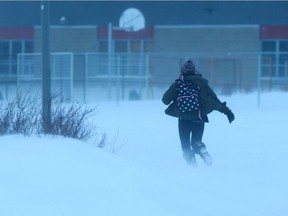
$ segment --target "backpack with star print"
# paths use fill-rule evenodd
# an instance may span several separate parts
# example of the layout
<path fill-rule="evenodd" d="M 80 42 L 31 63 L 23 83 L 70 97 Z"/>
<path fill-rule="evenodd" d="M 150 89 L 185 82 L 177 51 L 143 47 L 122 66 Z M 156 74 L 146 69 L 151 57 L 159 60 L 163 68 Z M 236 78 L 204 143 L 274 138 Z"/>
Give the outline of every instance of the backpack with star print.
<path fill-rule="evenodd" d="M 177 95 L 177 100 L 176 105 L 177 103 L 177 107 L 181 113 L 185 114 L 186 113 L 196 113 L 200 111 L 199 94 L 199 92 L 200 88 L 192 83 L 188 81 L 184 81 L 183 77 L 179 77 L 181 78 L 177 80 L 177 89 L 176 87 Z"/>

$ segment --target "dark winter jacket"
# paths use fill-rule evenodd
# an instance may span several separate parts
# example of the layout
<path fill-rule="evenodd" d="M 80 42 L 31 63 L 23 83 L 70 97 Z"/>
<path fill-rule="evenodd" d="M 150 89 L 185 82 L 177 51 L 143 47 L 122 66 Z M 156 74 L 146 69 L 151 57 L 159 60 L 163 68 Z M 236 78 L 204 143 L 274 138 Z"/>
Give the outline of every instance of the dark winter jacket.
<path fill-rule="evenodd" d="M 201 114 L 200 112 L 201 117 L 204 122 L 208 122 L 208 117 L 206 116 L 214 110 L 216 110 L 220 112 L 225 114 L 229 112 L 229 108 L 226 106 L 226 102 L 222 103 L 218 98 L 213 90 L 209 87 L 208 82 L 208 80 L 201 77 L 201 75 L 191 75 L 191 74 L 184 77 L 184 80 L 187 80 L 200 88 L 199 96 L 200 98 Z M 199 119 L 198 114 L 199 113 L 195 113 L 189 114 L 190 115 L 180 113 L 177 107 L 176 106 L 177 92 L 176 87 L 177 89 L 177 81 L 175 81 L 164 94 L 162 98 L 162 102 L 166 105 L 170 105 L 169 106 L 165 111 L 166 114 L 169 115 L 176 117 L 190 119 Z"/>

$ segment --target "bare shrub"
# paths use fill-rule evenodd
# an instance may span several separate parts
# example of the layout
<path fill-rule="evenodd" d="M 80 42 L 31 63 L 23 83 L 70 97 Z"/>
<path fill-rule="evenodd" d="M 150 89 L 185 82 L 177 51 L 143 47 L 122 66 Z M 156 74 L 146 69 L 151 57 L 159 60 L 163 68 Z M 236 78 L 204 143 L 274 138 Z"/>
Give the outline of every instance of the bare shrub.
<path fill-rule="evenodd" d="M 57 97 L 52 100 L 51 116 L 51 120 L 50 133 L 54 135 L 61 135 L 67 137 L 75 138 L 81 140 L 87 140 L 91 137 L 95 135 L 96 126 L 87 120 L 94 114 L 96 108 L 91 108 L 85 107 L 81 104 L 77 103 L 67 104 L 59 102 L 59 98 Z"/>
<path fill-rule="evenodd" d="M 42 110 L 40 98 L 35 96 L 23 95 L 20 93 L 10 102 L 0 104 L 0 135 L 15 134 L 31 135 L 33 133 L 40 135 L 41 134 L 45 134 L 43 128 L 43 122 L 41 112 Z M 62 102 L 60 96 L 56 96 L 51 99 L 51 121 L 49 127 L 49 134 L 54 135 L 58 135 L 66 137 L 69 137 L 85 141 L 96 135 L 96 127 L 89 119 L 94 113 L 96 108 L 88 108 L 79 103 L 66 104 Z M 102 146 L 104 142 L 104 138 L 100 142 Z"/>
<path fill-rule="evenodd" d="M 1 104 L 0 111 L 0 135 L 9 134 L 18 134 L 29 135 L 34 132 L 34 130 L 38 122 L 39 116 L 40 118 L 40 113 L 39 104 L 37 104 L 38 100 L 34 96 L 34 98 L 27 95 L 23 95 L 19 93 L 14 100 L 5 104 L 5 105 Z"/>

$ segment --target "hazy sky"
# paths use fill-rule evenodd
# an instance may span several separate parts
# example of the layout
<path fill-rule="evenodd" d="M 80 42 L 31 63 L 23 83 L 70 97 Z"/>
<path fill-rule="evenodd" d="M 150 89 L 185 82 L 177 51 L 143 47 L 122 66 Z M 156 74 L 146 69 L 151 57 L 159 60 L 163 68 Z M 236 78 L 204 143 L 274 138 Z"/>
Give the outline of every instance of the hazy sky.
<path fill-rule="evenodd" d="M 288 18 L 286 14 L 288 10 L 288 1 L 266 1 L 251 2 L 245 1 L 219 1 L 199 1 L 160 1 L 156 2 L 152 1 L 146 1 L 142 2 L 136 1 L 72 1 L 50 1 L 51 24 L 56 25 L 60 24 L 60 17 L 65 16 L 71 25 L 105 25 L 110 22 L 114 25 L 118 25 L 121 14 L 128 8 L 138 8 L 143 14 L 145 19 L 146 25 L 150 26 L 157 25 L 179 25 L 202 24 L 250 24 L 273 25 L 288 25 Z M 0 1 L 0 26 L 29 26 L 40 25 L 41 21 L 40 5 L 40 1 L 24 1 L 20 2 L 6 1 Z"/>

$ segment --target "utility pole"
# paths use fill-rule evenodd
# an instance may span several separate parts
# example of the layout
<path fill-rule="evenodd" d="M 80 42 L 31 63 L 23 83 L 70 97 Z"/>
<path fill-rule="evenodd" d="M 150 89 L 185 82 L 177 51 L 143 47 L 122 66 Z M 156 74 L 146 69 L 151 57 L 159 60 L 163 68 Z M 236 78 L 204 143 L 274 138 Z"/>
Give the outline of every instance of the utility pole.
<path fill-rule="evenodd" d="M 41 11 L 42 33 L 42 113 L 43 129 L 44 133 L 49 133 L 51 130 L 51 80 L 50 59 L 50 35 L 49 6 L 49 1 L 42 0 L 41 5 Z"/>

